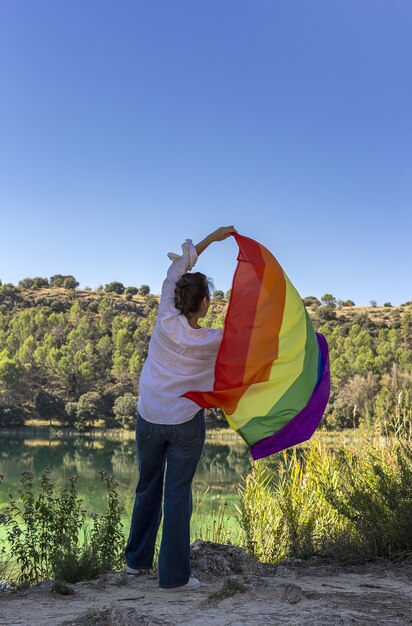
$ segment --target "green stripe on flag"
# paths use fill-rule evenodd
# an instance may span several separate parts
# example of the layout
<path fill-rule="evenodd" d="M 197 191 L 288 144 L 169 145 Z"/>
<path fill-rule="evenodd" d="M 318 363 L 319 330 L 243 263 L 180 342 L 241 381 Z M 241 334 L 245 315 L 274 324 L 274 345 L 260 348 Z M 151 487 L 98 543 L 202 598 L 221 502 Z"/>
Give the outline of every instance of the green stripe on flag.
<path fill-rule="evenodd" d="M 305 347 L 305 357 L 302 372 L 281 398 L 270 410 L 267 415 L 254 417 L 244 426 L 237 431 L 247 443 L 250 446 L 259 441 L 274 434 L 294 417 L 305 407 L 309 400 L 317 383 L 319 350 L 316 335 L 311 320 L 306 310 L 306 327 L 307 337 Z"/>

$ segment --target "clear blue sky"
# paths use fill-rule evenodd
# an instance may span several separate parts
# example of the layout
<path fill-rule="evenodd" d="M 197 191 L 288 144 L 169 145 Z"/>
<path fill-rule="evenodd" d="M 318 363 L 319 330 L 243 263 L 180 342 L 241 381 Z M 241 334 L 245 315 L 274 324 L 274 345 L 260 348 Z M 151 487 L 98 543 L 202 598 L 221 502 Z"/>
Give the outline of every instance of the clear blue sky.
<path fill-rule="evenodd" d="M 234 224 L 239 232 L 259 240 L 275 254 L 302 296 L 330 293 L 365 305 L 372 299 L 400 304 L 412 298 L 412 2 L 408 0 L 110 0 L 0 0 L 0 280 L 16 284 L 22 277 L 73 273 L 83 286 L 95 287 L 117 279 L 127 285 L 149 284 L 155 293 L 159 291 L 167 265 L 166 251 L 178 251 L 183 238 L 198 240 L 218 225 Z M 214 278 L 216 288 L 229 289 L 236 262 L 236 242 L 229 240 L 206 250 L 197 267 Z"/>

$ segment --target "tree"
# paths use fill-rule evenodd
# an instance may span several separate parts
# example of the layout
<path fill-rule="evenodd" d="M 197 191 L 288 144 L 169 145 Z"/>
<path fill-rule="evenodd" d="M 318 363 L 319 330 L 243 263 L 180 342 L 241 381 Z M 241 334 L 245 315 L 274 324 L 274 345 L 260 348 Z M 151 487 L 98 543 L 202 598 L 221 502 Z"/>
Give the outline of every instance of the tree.
<path fill-rule="evenodd" d="M 7 295 L 8 295 L 8 291 L 10 290 L 10 293 L 15 293 L 17 289 L 17 288 L 14 284 L 10 283 L 4 283 L 6 284 L 1 284 L 0 289 L 2 294 Z"/>
<path fill-rule="evenodd" d="M 55 288 L 62 288 L 65 277 L 66 276 L 64 276 L 60 274 L 57 274 L 50 277 L 50 287 Z"/>
<path fill-rule="evenodd" d="M 386 302 L 382 305 L 385 307 L 392 307 L 392 306 L 391 302 Z"/>
<path fill-rule="evenodd" d="M 110 302 L 109 298 L 105 297 L 101 301 L 98 307 L 99 321 L 99 329 L 102 334 L 110 334 L 113 320 L 115 316 L 115 312 Z"/>
<path fill-rule="evenodd" d="M 314 296 L 308 296 L 303 299 L 303 301 L 304 305 L 308 307 L 315 305 L 321 306 L 319 305 L 321 304 L 319 300 L 319 299 Z"/>
<path fill-rule="evenodd" d="M 0 355 L 0 381 L 7 385 L 12 385 L 18 382 L 20 377 L 21 372 L 21 368 L 19 364 L 13 359 L 9 355 L 7 350 L 4 350 Z"/>
<path fill-rule="evenodd" d="M 347 307 L 351 307 L 355 306 L 355 302 L 354 301 L 349 299 L 350 300 L 346 300 L 343 302 L 343 306 Z"/>
<path fill-rule="evenodd" d="M 64 404 L 62 400 L 56 396 L 42 389 L 35 395 L 35 407 L 38 417 L 49 420 L 50 427 L 53 418 L 60 418 L 64 417 Z"/>
<path fill-rule="evenodd" d="M 230 289 L 226 291 L 225 298 L 228 302 L 229 301 L 231 296 L 231 292 L 232 290 Z"/>
<path fill-rule="evenodd" d="M 63 283 L 63 287 L 66 289 L 75 289 L 79 286 L 79 282 L 75 279 L 75 277 L 71 275 L 67 275 L 64 279 Z"/>
<path fill-rule="evenodd" d="M 8 405 L 0 404 L 0 427 L 17 427 L 24 426 L 25 419 L 25 415 L 24 410 L 21 405 Z"/>
<path fill-rule="evenodd" d="M 326 294 L 321 297 L 321 300 L 325 307 L 326 306 L 332 308 L 334 308 L 336 305 L 336 298 L 331 294 Z"/>
<path fill-rule="evenodd" d="M 95 421 L 104 417 L 104 406 L 101 395 L 99 393 L 91 391 L 80 396 L 77 406 L 77 422 L 79 430 L 83 430 L 88 427 L 94 427 Z"/>
<path fill-rule="evenodd" d="M 137 397 L 131 393 L 127 393 L 115 399 L 113 410 L 116 420 L 122 428 L 132 429 L 134 428 L 137 416 Z"/>
<path fill-rule="evenodd" d="M 150 292 L 150 288 L 149 285 L 143 284 L 139 287 L 139 294 L 143 296 L 147 296 Z"/>
<path fill-rule="evenodd" d="M 3 350 L 0 354 L 0 397 L 4 403 L 14 406 L 18 400 L 22 400 L 24 396 L 24 387 L 22 374 L 24 370 L 17 361 L 9 356 L 9 350 Z"/>
<path fill-rule="evenodd" d="M 96 347 L 97 363 L 96 363 L 98 374 L 99 372 L 100 377 L 104 376 L 108 379 L 108 373 L 111 367 L 111 360 L 113 347 L 111 339 L 109 335 L 106 334 L 101 337 L 97 343 Z"/>
<path fill-rule="evenodd" d="M 370 371 L 365 375 L 357 374 L 346 383 L 338 392 L 334 403 L 333 418 L 329 422 L 337 428 L 348 428 L 358 426 L 360 420 L 368 421 L 370 417 L 372 409 L 372 402 L 375 396 L 377 387 L 377 383 Z"/>
<path fill-rule="evenodd" d="M 52 276 L 50 276 L 50 285 L 53 289 L 57 289 L 64 286 L 63 285 L 64 278 L 63 274 L 55 274 Z"/>
<path fill-rule="evenodd" d="M 33 278 L 31 278 L 27 277 L 19 281 L 18 286 L 25 289 L 32 289 L 33 287 Z"/>
<path fill-rule="evenodd" d="M 76 424 L 77 418 L 77 403 L 75 402 L 67 402 L 65 405 L 65 421 L 66 425 L 70 426 L 74 426 Z"/>
<path fill-rule="evenodd" d="M 377 301 L 375 300 L 370 300 L 370 306 L 373 307 L 377 307 Z"/>
<path fill-rule="evenodd" d="M 45 288 L 49 287 L 49 282 L 47 278 L 41 277 L 34 277 L 33 280 L 33 289 L 38 289 Z"/>
<path fill-rule="evenodd" d="M 112 283 L 106 284 L 104 289 L 106 293 L 115 293 L 119 295 L 123 294 L 125 290 L 125 289 L 124 285 L 120 282 L 116 281 L 113 281 Z"/>
<path fill-rule="evenodd" d="M 126 294 L 136 295 L 139 293 L 139 289 L 137 287 L 133 286 L 128 286 L 125 291 Z"/>
<path fill-rule="evenodd" d="M 218 301 L 223 301 L 224 299 L 224 292 L 221 290 L 216 290 L 214 293 L 214 299 Z"/>
<path fill-rule="evenodd" d="M 134 352 L 129 361 L 129 371 L 133 390 L 137 393 L 138 391 L 139 379 L 145 360 L 145 358 L 141 356 L 138 352 Z"/>

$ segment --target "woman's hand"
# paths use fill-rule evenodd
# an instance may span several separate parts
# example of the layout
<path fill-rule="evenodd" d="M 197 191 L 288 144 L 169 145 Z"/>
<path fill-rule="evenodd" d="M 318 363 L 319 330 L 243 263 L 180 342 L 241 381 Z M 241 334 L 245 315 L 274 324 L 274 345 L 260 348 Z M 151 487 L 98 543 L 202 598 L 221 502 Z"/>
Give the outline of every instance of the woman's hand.
<path fill-rule="evenodd" d="M 231 226 L 221 227 L 219 228 L 211 234 L 213 241 L 221 241 L 227 238 L 232 235 L 236 231 L 233 225 Z"/>
<path fill-rule="evenodd" d="M 218 241 L 222 241 L 235 233 L 236 231 L 233 225 L 231 226 L 221 227 L 216 230 L 210 234 L 204 239 L 195 246 L 198 256 L 213 242 Z"/>

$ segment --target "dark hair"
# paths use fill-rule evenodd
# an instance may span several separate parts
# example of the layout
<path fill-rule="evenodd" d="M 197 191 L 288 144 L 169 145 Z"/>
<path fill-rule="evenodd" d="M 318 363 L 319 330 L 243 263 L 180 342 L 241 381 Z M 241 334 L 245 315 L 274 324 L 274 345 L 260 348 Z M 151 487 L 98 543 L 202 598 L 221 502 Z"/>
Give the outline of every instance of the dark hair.
<path fill-rule="evenodd" d="M 175 291 L 175 307 L 180 310 L 181 313 L 188 317 L 192 314 L 198 312 L 204 297 L 210 299 L 209 283 L 207 277 L 202 273 L 197 272 L 184 274 L 176 284 Z"/>

